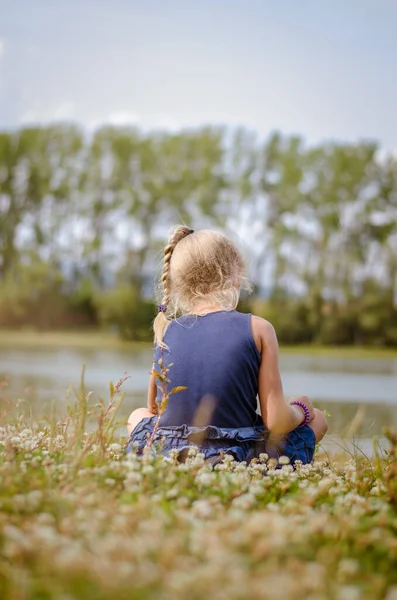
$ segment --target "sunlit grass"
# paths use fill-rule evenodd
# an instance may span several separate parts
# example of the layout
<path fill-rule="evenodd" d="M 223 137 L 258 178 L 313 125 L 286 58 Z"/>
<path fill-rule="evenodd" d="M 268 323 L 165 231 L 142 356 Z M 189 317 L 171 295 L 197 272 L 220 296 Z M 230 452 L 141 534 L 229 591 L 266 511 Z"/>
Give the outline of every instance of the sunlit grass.
<path fill-rule="evenodd" d="M 25 349 L 40 348 L 44 349 L 51 348 L 102 349 L 106 349 L 124 350 L 151 347 L 151 343 L 128 341 L 124 341 L 115 333 L 91 330 L 85 331 L 47 331 L 41 332 L 34 330 L 10 330 L 0 329 L 0 348 L 20 348 Z"/>
<path fill-rule="evenodd" d="M 303 344 L 303 345 L 280 346 L 280 350 L 282 354 L 292 354 L 319 355 L 332 357 L 345 358 L 369 359 L 380 358 L 392 358 L 397 359 L 397 348 L 387 348 L 364 346 L 323 346 L 314 344 L 312 345 Z"/>
<path fill-rule="evenodd" d="M 0 431 L 0 599 L 5 600 L 131 600 L 186 600 L 240 600 L 260 598 L 275 600 L 393 600 L 397 584 L 397 437 L 389 430 L 389 454 L 376 456 L 373 462 L 361 454 L 337 460 L 316 460 L 313 465 L 299 466 L 295 472 L 285 459 L 282 467 L 265 456 L 247 466 L 228 457 L 213 469 L 195 449 L 183 465 L 173 455 L 166 460 L 147 453 L 142 457 L 124 452 L 125 438 L 117 438 L 115 416 L 123 398 L 117 394 L 122 382 L 110 387 L 110 401 L 94 402 L 82 379 L 76 402 L 59 421 L 52 416 L 39 424 L 26 417 L 12 418 L 7 406 L 2 408 Z"/>

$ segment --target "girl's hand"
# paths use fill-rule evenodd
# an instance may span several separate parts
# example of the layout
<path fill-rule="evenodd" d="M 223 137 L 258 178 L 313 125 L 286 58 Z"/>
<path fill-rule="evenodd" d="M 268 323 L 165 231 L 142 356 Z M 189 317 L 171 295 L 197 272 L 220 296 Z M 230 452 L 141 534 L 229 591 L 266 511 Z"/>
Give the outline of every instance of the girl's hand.
<path fill-rule="evenodd" d="M 290 399 L 289 399 L 288 403 L 291 405 L 294 401 L 299 401 L 306 405 L 308 409 L 310 414 L 310 418 L 309 422 L 311 422 L 314 418 L 315 417 L 314 408 L 307 396 L 301 396 L 297 397 L 294 397 Z M 305 415 L 303 410 L 298 406 L 300 405 L 292 405 L 297 407 L 301 411 L 303 416 L 302 421 L 303 422 Z"/>

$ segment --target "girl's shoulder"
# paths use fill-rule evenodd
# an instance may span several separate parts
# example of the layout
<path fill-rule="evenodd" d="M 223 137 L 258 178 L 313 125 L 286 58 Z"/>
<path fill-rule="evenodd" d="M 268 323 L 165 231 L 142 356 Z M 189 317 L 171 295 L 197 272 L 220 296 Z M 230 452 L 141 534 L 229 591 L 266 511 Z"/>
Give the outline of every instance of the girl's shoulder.
<path fill-rule="evenodd" d="M 256 345 L 261 355 L 266 346 L 275 344 L 274 343 L 275 340 L 277 344 L 277 339 L 275 331 L 273 326 L 270 322 L 263 318 L 255 315 L 251 315 L 250 324 L 253 337 Z"/>

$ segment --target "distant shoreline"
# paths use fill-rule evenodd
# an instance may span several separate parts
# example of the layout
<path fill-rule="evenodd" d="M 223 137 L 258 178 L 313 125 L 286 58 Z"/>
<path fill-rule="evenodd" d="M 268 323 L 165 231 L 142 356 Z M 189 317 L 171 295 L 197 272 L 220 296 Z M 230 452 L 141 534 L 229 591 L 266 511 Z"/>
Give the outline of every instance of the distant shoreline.
<path fill-rule="evenodd" d="M 12 349 L 55 348 L 98 349 L 133 350 L 146 348 L 150 350 L 151 342 L 123 341 L 115 333 L 90 330 L 86 331 L 49 331 L 41 332 L 33 330 L 10 330 L 0 329 L 0 349 Z M 279 351 L 283 354 L 304 354 L 336 356 L 343 356 L 351 358 L 366 358 L 370 359 L 377 358 L 397 358 L 397 349 L 389 348 L 345 346 L 322 346 L 303 344 L 305 345 L 282 346 Z"/>

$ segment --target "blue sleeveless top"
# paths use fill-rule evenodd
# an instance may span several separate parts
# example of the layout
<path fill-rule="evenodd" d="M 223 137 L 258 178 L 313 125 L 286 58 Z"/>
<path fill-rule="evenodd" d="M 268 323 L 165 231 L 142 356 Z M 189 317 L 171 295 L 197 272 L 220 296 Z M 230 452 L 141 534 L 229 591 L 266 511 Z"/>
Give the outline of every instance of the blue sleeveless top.
<path fill-rule="evenodd" d="M 250 324 L 250 315 L 234 311 L 215 311 L 203 316 L 185 315 L 170 323 L 167 328 L 164 339 L 167 349 L 155 348 L 154 359 L 154 367 L 157 372 L 162 372 L 158 362 L 161 357 L 168 368 L 168 391 L 177 386 L 186 386 L 186 390 L 170 395 L 168 405 L 161 419 L 162 427 L 184 425 L 191 426 L 194 422 L 198 407 L 203 400 L 211 398 L 212 414 L 206 424 L 224 428 L 239 428 L 263 425 L 262 419 L 257 413 L 258 376 L 261 357 L 252 335 Z M 158 386 L 157 401 L 161 400 L 161 392 Z"/>

